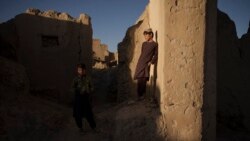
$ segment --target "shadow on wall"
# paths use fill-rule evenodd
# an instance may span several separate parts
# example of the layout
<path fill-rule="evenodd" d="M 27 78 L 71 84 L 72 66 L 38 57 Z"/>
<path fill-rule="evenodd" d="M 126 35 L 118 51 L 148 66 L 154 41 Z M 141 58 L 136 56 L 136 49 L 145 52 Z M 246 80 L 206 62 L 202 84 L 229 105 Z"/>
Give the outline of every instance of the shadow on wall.
<path fill-rule="evenodd" d="M 133 36 L 134 38 L 135 31 L 140 27 L 143 22 L 144 21 L 141 21 L 136 24 L 136 25 L 129 27 L 124 38 L 122 42 L 118 44 L 118 62 L 119 60 L 118 67 L 118 75 L 119 73 L 118 82 L 118 101 L 120 102 L 126 100 L 132 96 L 132 97 L 135 96 L 135 92 L 134 94 L 135 89 L 135 85 L 133 83 L 133 78 L 131 78 L 131 74 L 132 74 L 130 67 L 130 63 L 132 62 L 134 54 L 134 50 L 135 51 L 133 47 L 135 46 L 134 43 L 135 42 Z"/>
<path fill-rule="evenodd" d="M 93 98 L 95 105 L 98 104 L 112 103 L 116 103 L 117 101 L 117 68 L 115 67 L 111 67 L 113 68 L 101 69 L 93 69 L 92 72 L 92 81 L 94 89 L 94 98 Z"/>
<path fill-rule="evenodd" d="M 51 137 L 56 134 L 60 130 L 67 125 L 71 116 L 71 110 L 61 105 L 29 95 L 29 83 L 25 68 L 21 65 L 13 61 L 0 56 L 0 106 L 0 140 L 3 141 L 17 140 L 22 141 L 47 141 L 51 140 Z"/>
<path fill-rule="evenodd" d="M 217 48 L 216 41 L 216 35 L 217 31 L 216 27 L 217 23 L 216 22 L 216 18 L 215 18 L 217 14 L 216 10 L 216 6 L 213 1 L 208 1 L 208 4 L 206 4 L 206 9 L 210 10 L 206 12 L 210 13 L 206 17 L 205 41 L 204 56 L 205 56 L 204 61 L 204 73 L 203 71 L 204 77 L 203 96 L 202 115 L 202 140 L 212 140 L 216 139 L 216 100 L 217 92 L 216 88 L 217 84 L 216 85 L 217 73 L 216 67 L 217 61 L 216 63 L 217 58 L 216 53 L 217 55 L 216 46 Z"/>
<path fill-rule="evenodd" d="M 15 61 L 17 61 L 16 51 L 15 47 L 8 42 L 4 41 L 2 36 L 0 36 L 0 56 L 1 56 L 8 59 Z"/>
<path fill-rule="evenodd" d="M 91 71 L 92 51 L 92 29 L 91 24 L 87 25 L 75 22 L 65 20 L 61 20 L 28 14 L 20 14 L 13 19 L 4 23 L 0 24 L 0 34 L 4 41 L 12 45 L 15 49 L 11 49 L 0 47 L 1 54 L 3 54 L 16 54 L 18 63 L 22 64 L 26 69 L 30 82 L 30 88 L 32 93 L 34 94 L 53 101 L 70 104 L 71 100 L 70 88 L 75 72 L 76 63 L 82 62 L 86 64 L 89 72 Z"/>

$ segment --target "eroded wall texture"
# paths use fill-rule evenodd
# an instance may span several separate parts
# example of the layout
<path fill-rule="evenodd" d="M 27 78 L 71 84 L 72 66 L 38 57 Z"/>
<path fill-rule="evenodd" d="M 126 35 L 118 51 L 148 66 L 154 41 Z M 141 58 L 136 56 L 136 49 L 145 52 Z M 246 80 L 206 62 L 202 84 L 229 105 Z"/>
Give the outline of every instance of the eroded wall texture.
<path fill-rule="evenodd" d="M 122 100 L 136 97 L 136 83 L 133 79 L 136 64 L 140 55 L 141 45 L 143 41 L 143 29 L 152 28 L 155 34 L 154 40 L 158 42 L 159 46 L 158 66 L 151 66 L 151 77 L 147 87 L 149 96 L 155 95 L 158 101 L 161 114 L 155 120 L 157 127 L 157 134 L 161 136 L 164 140 L 178 140 L 185 141 L 208 140 L 215 140 L 216 124 L 216 118 L 215 114 L 216 110 L 216 14 L 217 4 L 216 0 L 169 0 L 167 1 L 151 0 L 143 13 L 135 24 L 128 29 L 126 35 L 123 40 L 118 46 L 119 58 L 118 73 L 119 77 L 118 84 L 118 100 Z"/>

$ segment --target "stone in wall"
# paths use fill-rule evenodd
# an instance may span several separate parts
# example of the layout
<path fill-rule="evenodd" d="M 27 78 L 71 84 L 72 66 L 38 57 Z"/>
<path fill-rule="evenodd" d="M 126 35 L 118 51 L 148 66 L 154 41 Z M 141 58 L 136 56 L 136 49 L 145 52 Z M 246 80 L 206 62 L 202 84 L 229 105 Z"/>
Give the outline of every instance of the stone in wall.
<path fill-rule="evenodd" d="M 26 11 L 26 13 L 36 15 L 38 15 L 42 12 L 38 9 L 34 8 L 28 8 Z"/>
<path fill-rule="evenodd" d="M 79 19 L 73 19 L 72 17 L 65 13 L 61 13 L 50 10 L 48 11 L 42 12 L 36 9 L 28 9 L 27 13 L 19 14 L 14 18 L 0 25 L 0 35 L 2 39 L 10 44 L 15 50 L 17 61 L 25 67 L 30 80 L 30 87 L 32 92 L 41 95 L 51 97 L 58 102 L 70 103 L 72 96 L 70 89 L 73 77 L 74 77 L 76 64 L 81 62 L 86 64 L 88 72 L 91 72 L 92 66 L 92 29 L 90 17 L 81 15 Z M 79 20 L 82 22 L 77 22 Z"/>
<path fill-rule="evenodd" d="M 86 24 L 87 25 L 91 25 L 91 17 L 88 15 L 84 13 L 83 13 L 81 14 L 80 15 L 80 16 L 77 20 L 78 23 Z"/>

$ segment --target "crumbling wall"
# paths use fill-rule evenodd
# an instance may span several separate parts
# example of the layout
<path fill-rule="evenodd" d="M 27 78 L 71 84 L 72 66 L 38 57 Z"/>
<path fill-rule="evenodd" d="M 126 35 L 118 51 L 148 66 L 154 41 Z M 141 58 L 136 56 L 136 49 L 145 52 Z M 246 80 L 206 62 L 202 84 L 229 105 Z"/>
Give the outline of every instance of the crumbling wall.
<path fill-rule="evenodd" d="M 100 39 L 93 39 L 93 50 L 92 48 L 93 52 L 93 68 L 98 69 L 104 69 L 108 67 L 109 57 L 109 53 L 108 46 L 106 44 L 102 44 Z"/>
<path fill-rule="evenodd" d="M 143 14 L 141 16 L 136 24 L 128 29 L 124 38 L 122 42 L 118 44 L 118 62 L 119 60 L 118 67 L 119 80 L 118 83 L 118 100 L 121 101 L 125 100 L 131 97 L 135 97 L 136 95 L 136 91 L 135 80 L 134 82 L 133 77 L 135 70 L 135 69 L 141 50 L 141 46 L 144 40 L 143 34 L 142 34 L 145 28 L 149 28 L 148 19 L 148 10 L 145 10 Z"/>
<path fill-rule="evenodd" d="M 107 57 L 109 56 L 108 51 L 109 53 L 108 49 L 108 46 L 104 44 L 102 44 L 100 39 L 93 39 L 93 57 L 101 61 L 106 61 L 106 57 Z"/>
<path fill-rule="evenodd" d="M 82 62 L 86 64 L 88 72 L 91 72 L 92 62 L 92 31 L 91 20 L 89 16 L 85 14 L 81 14 L 79 18 L 75 19 L 65 13 L 61 13 L 51 10 L 43 12 L 36 9 L 28 9 L 26 13 L 20 14 L 10 21 L 0 25 L 0 33 L 2 38 L 10 42 L 15 47 L 18 62 L 22 64 L 27 69 L 27 73 L 30 80 L 30 87 L 33 92 L 37 94 L 40 93 L 45 95 L 49 95 L 59 102 L 71 102 L 70 88 L 75 72 L 75 67 L 77 63 Z M 7 24 L 11 24 L 11 28 L 4 28 Z M 5 37 L 6 33 L 10 34 L 7 39 Z M 14 28 L 13 32 L 7 32 Z M 10 39 L 16 39 L 14 43 Z"/>
<path fill-rule="evenodd" d="M 157 133 L 166 140 L 188 140 L 192 141 L 199 140 L 215 140 L 215 130 L 216 120 L 215 122 L 216 79 L 216 0 L 211 1 L 197 0 L 185 0 L 181 1 L 175 0 L 163 1 L 151 0 L 146 9 L 135 25 L 129 28 L 123 41 L 118 45 L 119 59 L 118 73 L 119 77 L 118 84 L 118 98 L 125 99 L 136 96 L 136 92 L 135 88 L 136 82 L 132 80 L 138 58 L 140 54 L 140 50 L 141 44 L 144 40 L 142 34 L 144 29 L 151 27 L 155 34 L 155 39 L 159 45 L 159 55 L 157 67 L 151 66 L 151 74 L 152 78 L 157 77 L 155 87 L 148 83 L 148 88 L 153 89 L 152 94 L 156 95 L 159 103 L 161 114 L 155 121 L 157 125 Z M 156 67 L 157 75 L 152 74 L 153 71 Z"/>
<path fill-rule="evenodd" d="M 249 133 L 250 129 L 250 113 L 248 112 L 250 105 L 248 99 L 250 99 L 249 93 L 250 93 L 250 71 L 250 21 L 249 23 L 249 27 L 247 33 L 243 34 L 239 41 L 240 52 L 241 60 L 241 67 L 242 69 L 237 73 L 240 74 L 241 74 L 241 78 L 239 82 L 236 82 L 237 85 L 239 85 L 239 94 L 235 93 L 236 96 L 239 97 L 239 101 L 240 105 L 244 118 L 244 119 L 243 123 Z"/>
<path fill-rule="evenodd" d="M 217 77 L 218 83 L 217 88 L 218 92 L 217 99 L 217 120 L 218 138 L 228 138 L 226 139 L 236 138 L 242 140 L 249 140 L 250 137 L 246 138 L 241 138 L 248 134 L 249 134 L 250 124 L 249 125 L 250 116 L 248 111 L 249 103 L 249 94 L 250 90 L 249 86 L 250 72 L 250 60 L 249 56 L 250 52 L 249 48 L 250 44 L 250 37 L 249 31 L 245 34 L 239 39 L 238 38 L 236 32 L 236 28 L 234 23 L 228 15 L 218 10 L 218 14 L 217 19 L 218 22 L 217 27 L 217 50 L 218 54 L 217 65 L 218 74 Z"/>

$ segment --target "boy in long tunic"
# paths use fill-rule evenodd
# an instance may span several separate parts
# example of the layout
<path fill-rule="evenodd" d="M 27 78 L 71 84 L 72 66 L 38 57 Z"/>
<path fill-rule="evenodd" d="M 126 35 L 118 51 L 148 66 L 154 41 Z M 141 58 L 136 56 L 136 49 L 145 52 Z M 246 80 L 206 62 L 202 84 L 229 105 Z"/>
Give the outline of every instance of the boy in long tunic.
<path fill-rule="evenodd" d="M 73 109 L 73 115 L 75 119 L 76 123 L 78 127 L 81 132 L 83 131 L 82 126 L 82 118 L 86 118 L 91 128 L 95 131 L 96 127 L 96 124 L 94 118 L 90 101 L 90 96 L 91 92 L 93 89 L 92 87 L 90 78 L 86 75 L 86 68 L 84 64 L 78 64 L 77 67 L 77 76 L 74 78 L 72 86 L 72 90 L 75 94 Z"/>
<path fill-rule="evenodd" d="M 153 37 L 154 35 L 151 27 L 143 32 L 145 40 L 147 41 L 143 42 L 141 50 L 141 54 L 138 61 L 134 77 L 135 81 L 136 79 L 138 80 L 137 84 L 137 88 L 138 100 L 140 100 L 144 99 L 144 97 L 146 90 L 146 84 L 149 79 L 149 75 L 150 65 L 153 64 L 157 63 L 158 55 L 158 45 L 154 40 L 153 42 Z"/>

